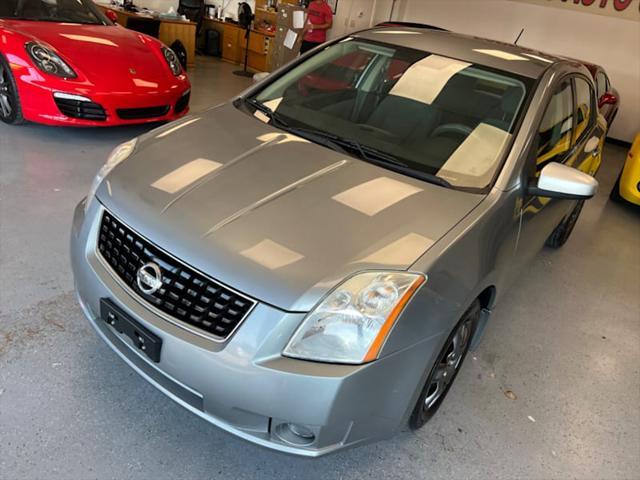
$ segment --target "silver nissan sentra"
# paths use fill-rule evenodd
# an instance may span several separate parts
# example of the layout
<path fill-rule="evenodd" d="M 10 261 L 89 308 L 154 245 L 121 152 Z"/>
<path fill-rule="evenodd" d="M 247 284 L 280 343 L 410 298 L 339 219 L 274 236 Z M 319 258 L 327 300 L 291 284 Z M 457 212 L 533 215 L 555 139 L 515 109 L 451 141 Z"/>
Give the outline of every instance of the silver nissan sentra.
<path fill-rule="evenodd" d="M 556 248 L 566 243 L 586 199 L 594 196 L 606 124 L 598 114 L 590 73 L 580 64 L 510 45 L 439 31 L 389 27 L 369 30 L 321 46 L 257 84 L 228 103 L 159 128 L 116 148 L 95 178 L 89 194 L 76 208 L 71 239 L 71 256 L 80 306 L 100 337 L 132 368 L 180 405 L 229 432 L 260 445 L 297 455 L 316 456 L 391 436 L 406 425 L 420 429 L 437 411 L 470 348 L 476 347 L 492 310 L 520 268 L 546 244 Z"/>

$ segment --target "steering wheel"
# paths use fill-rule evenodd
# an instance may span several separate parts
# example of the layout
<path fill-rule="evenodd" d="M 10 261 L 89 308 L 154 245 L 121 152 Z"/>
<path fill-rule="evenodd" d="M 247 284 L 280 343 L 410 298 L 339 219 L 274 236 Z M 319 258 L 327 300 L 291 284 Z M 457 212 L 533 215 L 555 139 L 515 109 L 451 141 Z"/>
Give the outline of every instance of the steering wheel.
<path fill-rule="evenodd" d="M 449 123 L 438 126 L 431 134 L 431 138 L 432 137 L 451 135 L 451 134 L 463 137 L 463 139 L 467 137 L 472 133 L 473 129 L 466 125 L 458 123 Z"/>

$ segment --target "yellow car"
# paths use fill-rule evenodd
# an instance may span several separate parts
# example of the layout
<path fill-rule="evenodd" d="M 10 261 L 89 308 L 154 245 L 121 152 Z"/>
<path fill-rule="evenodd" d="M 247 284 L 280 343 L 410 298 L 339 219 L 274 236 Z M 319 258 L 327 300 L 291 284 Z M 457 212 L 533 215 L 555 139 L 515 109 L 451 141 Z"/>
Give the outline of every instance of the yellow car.
<path fill-rule="evenodd" d="M 640 205 L 640 133 L 637 133 L 627 157 L 624 167 L 609 197 L 615 201 L 626 201 L 636 205 Z"/>

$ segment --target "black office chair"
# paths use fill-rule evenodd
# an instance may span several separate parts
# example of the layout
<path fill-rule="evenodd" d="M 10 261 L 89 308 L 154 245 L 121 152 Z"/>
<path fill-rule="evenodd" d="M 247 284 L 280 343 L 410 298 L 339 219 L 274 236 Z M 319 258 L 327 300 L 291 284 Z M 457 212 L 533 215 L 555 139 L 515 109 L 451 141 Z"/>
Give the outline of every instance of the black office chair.
<path fill-rule="evenodd" d="M 204 17 L 205 15 L 205 0 L 179 0 L 178 12 L 180 15 L 184 15 L 191 21 L 197 24 L 197 30 L 196 32 L 198 36 L 200 35 Z"/>

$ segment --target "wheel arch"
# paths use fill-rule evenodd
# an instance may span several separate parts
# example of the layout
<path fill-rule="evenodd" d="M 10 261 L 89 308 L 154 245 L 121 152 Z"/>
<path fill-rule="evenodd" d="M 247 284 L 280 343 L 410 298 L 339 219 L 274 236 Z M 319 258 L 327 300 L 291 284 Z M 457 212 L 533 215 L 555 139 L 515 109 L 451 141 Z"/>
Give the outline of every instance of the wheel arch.
<path fill-rule="evenodd" d="M 491 310 L 494 306 L 497 294 L 497 289 L 493 284 L 484 288 L 477 297 L 480 302 L 482 308 L 485 309 Z"/>

